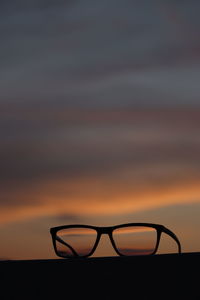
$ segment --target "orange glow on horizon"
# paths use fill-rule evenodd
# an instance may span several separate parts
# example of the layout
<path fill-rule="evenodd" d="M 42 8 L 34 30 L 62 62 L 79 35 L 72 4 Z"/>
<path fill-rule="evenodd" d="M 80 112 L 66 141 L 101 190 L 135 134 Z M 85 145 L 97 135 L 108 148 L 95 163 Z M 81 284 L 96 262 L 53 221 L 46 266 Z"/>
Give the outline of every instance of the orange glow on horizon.
<path fill-rule="evenodd" d="M 61 197 L 54 195 L 51 198 L 48 194 L 48 197 L 41 194 L 41 200 L 33 205 L 22 205 L 18 207 L 2 207 L 0 211 L 0 224 L 10 223 L 18 221 L 22 221 L 33 218 L 41 217 L 45 217 L 65 214 L 82 215 L 88 216 L 92 215 L 101 216 L 116 215 L 126 213 L 130 213 L 145 210 L 149 210 L 171 205 L 193 203 L 200 202 L 200 186 L 199 182 L 190 182 L 186 183 L 177 183 L 170 186 L 154 188 L 144 189 L 144 191 L 136 191 L 130 190 L 125 193 L 124 191 L 117 194 L 113 192 L 109 192 L 105 200 L 102 195 L 94 195 L 80 196 L 69 198 Z"/>

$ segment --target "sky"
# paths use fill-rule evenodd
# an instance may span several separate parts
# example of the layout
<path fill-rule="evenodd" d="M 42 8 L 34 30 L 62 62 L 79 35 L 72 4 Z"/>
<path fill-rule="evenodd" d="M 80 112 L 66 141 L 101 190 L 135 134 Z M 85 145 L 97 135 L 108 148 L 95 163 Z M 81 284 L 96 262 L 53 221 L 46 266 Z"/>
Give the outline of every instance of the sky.
<path fill-rule="evenodd" d="M 83 1 L 43 0 L 2 0 L 0 4 L 0 141 L 0 167 L 0 259 L 24 259 L 55 258 L 49 232 L 50 227 L 68 224 L 112 225 L 131 222 L 146 222 L 163 224 L 175 232 L 180 239 L 184 252 L 200 251 L 199 229 L 200 225 L 200 135 L 200 40 L 199 2 L 195 0 L 190 1 L 154 0 L 104 0 L 100 1 L 88 0 Z M 174 251 L 173 242 L 163 238 L 160 253 Z M 106 255 L 110 254 L 106 241 L 102 241 L 102 248 L 96 255 Z"/>

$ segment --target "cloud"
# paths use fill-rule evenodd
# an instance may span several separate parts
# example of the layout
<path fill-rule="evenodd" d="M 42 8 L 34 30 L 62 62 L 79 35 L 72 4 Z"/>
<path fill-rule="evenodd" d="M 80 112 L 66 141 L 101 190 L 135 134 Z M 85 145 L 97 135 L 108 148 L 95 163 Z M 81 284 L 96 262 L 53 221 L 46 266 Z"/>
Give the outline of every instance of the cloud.
<path fill-rule="evenodd" d="M 10 181 L 21 184 L 46 180 L 46 178 L 59 178 L 67 180 L 71 178 L 89 176 L 103 176 L 108 173 L 118 173 L 129 166 L 133 170 L 134 178 L 138 178 L 139 174 L 145 178 L 145 170 L 151 167 L 154 171 L 159 165 L 159 172 L 171 169 L 171 176 L 176 170 L 186 168 L 195 178 L 199 171 L 199 140 L 198 136 L 199 120 L 199 111 L 154 111 L 156 112 L 142 110 L 136 111 L 106 111 L 87 111 L 82 113 L 78 111 L 65 111 L 60 108 L 55 114 L 53 110 L 42 111 L 37 117 L 37 111 L 22 111 L 20 118 L 14 111 L 10 118 L 1 118 L 3 132 L 0 151 L 1 165 L 0 179 L 3 185 Z M 155 175 L 158 181 L 159 176 Z M 152 170 L 152 179 L 154 175 Z"/>
<path fill-rule="evenodd" d="M 168 5 L 167 11 L 176 11 L 184 21 L 179 24 L 179 34 L 174 35 L 176 23 L 169 26 L 171 19 L 166 17 L 166 8 L 164 8 L 155 1 L 133 2 L 100 1 L 68 2 L 59 1 L 56 5 L 45 1 L 27 4 L 23 1 L 17 5 L 4 3 L 2 7 L 2 15 L 0 23 L 3 32 L 0 53 L 3 58 L 0 74 L 1 82 L 1 102 L 16 102 L 20 105 L 36 103 L 64 102 L 70 106 L 86 106 L 101 107 L 134 105 L 177 104 L 198 104 L 199 86 L 196 80 L 199 70 L 199 33 L 197 27 L 195 36 L 193 26 L 187 20 L 192 17 L 192 21 L 199 22 L 195 12 L 197 4 L 185 4 Z M 184 85 L 187 81 L 187 89 Z M 183 30 L 184 34 L 180 34 Z"/>
<path fill-rule="evenodd" d="M 155 172 L 152 167 L 149 174 L 144 177 L 136 176 L 133 171 L 121 173 L 115 176 L 105 175 L 101 177 L 95 176 L 75 178 L 70 180 L 52 179 L 48 179 L 25 185 L 24 190 L 21 185 L 16 187 L 12 186 L 12 190 L 6 190 L 7 196 L 12 201 L 12 205 L 5 203 L 1 203 L 1 223 L 11 222 L 46 216 L 64 215 L 83 216 L 103 216 L 116 215 L 162 207 L 169 205 L 200 202 L 199 178 L 189 178 L 188 175 L 182 178 L 179 173 L 174 176 L 171 174 L 163 178 L 162 172 L 158 172 L 156 177 Z M 155 179 L 150 178 L 153 174 Z M 188 174 L 188 169 L 184 171 Z"/>

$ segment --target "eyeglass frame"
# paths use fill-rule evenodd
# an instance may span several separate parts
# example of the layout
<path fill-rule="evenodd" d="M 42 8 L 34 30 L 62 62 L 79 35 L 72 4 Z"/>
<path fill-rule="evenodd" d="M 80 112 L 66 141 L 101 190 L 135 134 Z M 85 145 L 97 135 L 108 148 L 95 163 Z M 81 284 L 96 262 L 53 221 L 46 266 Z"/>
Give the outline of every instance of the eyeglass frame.
<path fill-rule="evenodd" d="M 103 227 L 98 226 L 78 224 L 64 225 L 50 228 L 50 232 L 52 239 L 54 250 L 56 254 L 58 257 L 74 259 L 75 258 L 86 258 L 92 255 L 95 251 L 99 243 L 102 234 L 106 234 L 109 235 L 110 240 L 113 247 L 116 253 L 120 256 L 124 256 L 128 257 L 133 256 L 137 256 L 135 255 L 126 255 L 119 252 L 118 250 L 112 234 L 115 229 L 117 229 L 127 227 L 139 227 L 137 226 L 153 228 L 156 230 L 157 234 L 157 239 L 154 251 L 152 253 L 143 255 L 144 256 L 153 255 L 158 251 L 161 236 L 162 232 L 170 236 L 176 243 L 178 247 L 178 252 L 180 255 L 181 251 L 181 244 L 177 236 L 170 230 L 163 225 L 159 224 L 149 223 L 124 223 L 126 224 L 121 224 L 113 226 L 101 226 Z M 89 254 L 79 256 L 73 248 L 73 247 L 68 244 L 62 240 L 62 239 L 57 236 L 57 232 L 64 229 L 68 229 L 70 228 L 86 228 L 95 230 L 97 233 L 96 240 L 92 249 L 89 253 Z M 74 255 L 74 256 L 67 255 L 65 256 L 59 253 L 58 249 L 57 251 L 56 241 L 60 242 L 66 246 L 71 250 Z"/>

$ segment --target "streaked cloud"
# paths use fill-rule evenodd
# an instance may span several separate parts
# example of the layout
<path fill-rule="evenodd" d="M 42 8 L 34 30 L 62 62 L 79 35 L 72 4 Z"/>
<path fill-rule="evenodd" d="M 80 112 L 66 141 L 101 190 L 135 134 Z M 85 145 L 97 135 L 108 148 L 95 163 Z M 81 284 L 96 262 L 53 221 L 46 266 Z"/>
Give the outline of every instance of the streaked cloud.
<path fill-rule="evenodd" d="M 63 102 L 69 106 L 78 106 L 83 107 L 90 106 L 97 107 L 124 106 L 137 104 L 141 106 L 150 105 L 198 104 L 199 86 L 198 82 L 199 72 L 199 19 L 196 13 L 199 5 L 196 1 L 180 3 L 174 3 L 170 1 L 160 4 L 156 1 L 122 1 L 94 1 L 74 2 L 49 4 L 45 1 L 33 3 L 19 1 L 17 5 L 1 3 L 1 18 L 0 23 L 2 35 L 2 40 L 0 52 L 3 59 L 0 72 L 1 84 L 1 101 L 22 103 L 42 103 Z"/>
<path fill-rule="evenodd" d="M 7 191 L 7 198 L 12 201 L 9 206 L 9 201 L 1 205 L 1 221 L 2 223 L 45 216 L 50 216 L 64 214 L 70 214 L 79 217 L 82 215 L 89 216 L 104 216 L 121 214 L 157 208 L 174 204 L 193 203 L 200 201 L 199 177 L 195 180 L 188 180 L 187 176 L 181 180 L 181 176 L 168 173 L 169 177 L 162 178 L 163 171 L 156 174 L 155 169 L 150 170 L 148 175 L 148 168 L 142 171 L 146 173 L 142 180 L 139 176 L 132 177 L 133 171 L 121 173 L 117 176 L 111 176 L 105 175 L 101 177 L 95 176 L 71 180 L 52 180 L 29 184 L 29 187 L 22 188 L 22 186 L 12 190 L 12 192 Z M 156 180 L 157 176 L 161 178 Z"/>
<path fill-rule="evenodd" d="M 33 111 L 23 118 L 23 111 L 20 120 L 14 118 L 11 124 L 5 119 L 4 135 L 0 152 L 1 156 L 1 171 L 2 191 L 8 188 L 10 182 L 21 190 L 30 185 L 41 184 L 50 178 L 50 180 L 71 182 L 75 178 L 85 178 L 93 176 L 97 179 L 106 176 L 117 179 L 117 174 L 129 174 L 125 177 L 130 177 L 130 181 L 143 184 L 149 181 L 153 182 L 168 181 L 172 178 L 184 177 L 189 180 L 199 177 L 199 149 L 200 145 L 199 136 L 199 112 L 194 110 L 186 111 L 180 109 L 176 111 L 155 110 L 123 111 L 100 112 L 90 111 L 84 113 L 63 111 L 54 114 L 46 112 L 39 115 L 37 123 L 32 117 Z"/>

